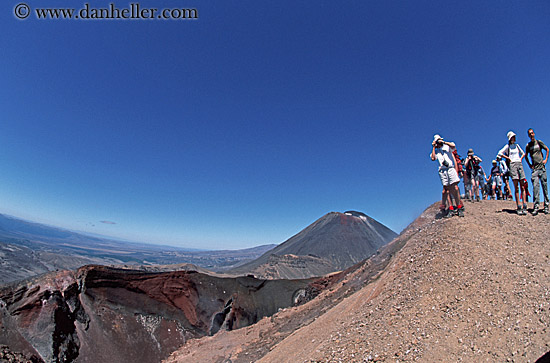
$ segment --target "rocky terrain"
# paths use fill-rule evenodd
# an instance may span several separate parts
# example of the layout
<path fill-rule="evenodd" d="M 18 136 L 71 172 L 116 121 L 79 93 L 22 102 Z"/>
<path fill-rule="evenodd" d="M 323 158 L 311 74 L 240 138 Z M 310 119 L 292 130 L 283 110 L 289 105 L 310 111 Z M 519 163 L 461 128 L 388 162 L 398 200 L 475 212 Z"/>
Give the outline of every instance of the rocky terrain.
<path fill-rule="evenodd" d="M 373 257 L 340 274 L 337 281 L 314 299 L 301 306 L 288 308 L 243 329 L 220 332 L 214 336 L 188 341 L 165 362 L 377 362 L 535 362 L 550 350 L 550 264 L 549 215 L 516 216 L 514 203 L 510 201 L 485 201 L 466 205 L 465 218 L 437 219 L 437 203 L 430 207 L 398 237 Z"/>
<path fill-rule="evenodd" d="M 371 256 L 381 247 L 397 236 L 397 234 L 375 220 L 360 212 L 350 211 L 344 213 L 334 212 L 328 213 L 294 236 L 256 259 L 236 268 L 228 270 L 228 273 L 239 274 L 252 274 L 258 278 L 275 279 L 282 279 L 305 278 L 324 275 L 345 269 Z"/>
<path fill-rule="evenodd" d="M 2 358 L 12 361 L 82 361 L 153 362 L 165 358 L 165 362 L 442 362 L 546 362 L 550 351 L 550 242 L 547 235 L 550 225 L 550 215 L 516 216 L 514 203 L 509 201 L 485 201 L 467 205 L 465 218 L 440 219 L 437 213 L 437 203 L 430 207 L 396 238 L 371 257 L 343 271 L 310 280 L 261 280 L 250 277 L 223 278 L 187 271 L 159 273 L 121 270 L 92 266 L 73 272 L 60 272 L 0 288 L 0 341 Z"/>
<path fill-rule="evenodd" d="M 191 271 L 152 273 L 96 266 L 87 266 L 74 271 L 60 271 L 0 287 L 0 343 L 3 347 L 4 356 L 16 357 L 22 355 L 35 361 L 56 362 L 97 362 L 101 361 L 120 362 L 158 362 L 189 340 L 216 333 L 220 330 L 231 330 L 245 327 L 275 313 L 280 309 L 303 303 L 311 299 L 328 285 L 314 280 L 260 280 L 250 277 L 222 278 Z"/>
<path fill-rule="evenodd" d="M 326 259 L 311 255 L 301 256 L 290 254 L 281 255 L 273 254 L 268 256 L 267 263 L 263 263 L 252 270 L 249 273 L 259 278 L 272 279 L 295 279 L 306 278 L 314 276 L 323 276 L 331 273 L 335 271 L 335 267 Z"/>

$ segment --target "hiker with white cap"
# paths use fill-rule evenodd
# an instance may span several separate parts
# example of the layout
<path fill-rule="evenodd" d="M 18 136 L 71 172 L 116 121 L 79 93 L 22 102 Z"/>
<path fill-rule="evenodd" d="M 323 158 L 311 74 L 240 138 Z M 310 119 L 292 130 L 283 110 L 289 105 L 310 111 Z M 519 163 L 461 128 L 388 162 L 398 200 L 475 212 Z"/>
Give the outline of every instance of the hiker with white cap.
<path fill-rule="evenodd" d="M 537 215 L 538 213 L 540 196 L 539 181 L 542 186 L 544 198 L 544 213 L 549 215 L 549 201 L 547 183 L 547 176 L 545 166 L 548 160 L 549 148 L 542 141 L 535 138 L 534 130 L 531 127 L 528 131 L 528 136 L 530 137 L 530 141 L 526 146 L 526 154 L 531 157 L 531 163 L 527 156 L 525 158 L 532 172 L 533 196 L 534 208 L 532 214 Z M 543 150 L 546 150 L 546 157 L 543 157 Z"/>
<path fill-rule="evenodd" d="M 470 148 L 468 151 L 467 157 L 465 161 L 465 165 L 464 165 L 468 175 L 468 177 L 471 181 L 471 185 L 470 194 L 471 198 L 470 201 L 473 202 L 475 198 L 478 202 L 480 201 L 479 194 L 479 182 L 478 178 L 479 168 L 479 163 L 483 160 L 476 155 L 474 155 L 474 150 Z"/>
<path fill-rule="evenodd" d="M 442 137 L 436 134 L 434 137 L 432 144 L 432 151 L 430 156 L 432 161 L 438 161 L 439 165 L 439 176 L 444 189 L 442 197 L 442 206 L 449 202 L 449 207 L 444 217 L 452 217 L 456 213 L 459 217 L 464 217 L 464 207 L 463 207 L 458 186 L 460 180 L 456 168 L 456 161 L 452 152 L 456 145 L 452 142 L 444 141 Z M 456 203 L 454 207 L 450 201 L 449 194 L 453 198 Z"/>
<path fill-rule="evenodd" d="M 527 209 L 526 196 L 526 192 L 520 183 L 520 180 L 525 179 L 525 174 L 522 165 L 522 161 L 525 156 L 524 152 L 516 142 L 516 134 L 512 131 L 507 132 L 508 142 L 499 152 L 498 155 L 510 162 L 509 170 L 515 189 L 515 196 L 517 208 L 517 215 L 525 215 Z M 520 188 L 521 190 L 521 201 L 520 198 Z"/>

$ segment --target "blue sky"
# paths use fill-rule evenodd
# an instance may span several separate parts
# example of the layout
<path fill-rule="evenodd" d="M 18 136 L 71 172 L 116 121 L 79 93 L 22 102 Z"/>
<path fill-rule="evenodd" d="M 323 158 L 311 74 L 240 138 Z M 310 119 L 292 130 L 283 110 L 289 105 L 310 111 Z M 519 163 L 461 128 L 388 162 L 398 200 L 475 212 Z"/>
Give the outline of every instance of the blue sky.
<path fill-rule="evenodd" d="M 199 248 L 229 249 L 281 242 L 329 211 L 361 210 L 398 232 L 441 195 L 436 163 L 428 159 L 434 132 L 456 143 L 463 156 L 471 146 L 487 165 L 506 141 L 506 131 L 514 130 L 522 147 L 527 141 L 526 129 L 533 126 L 539 139 L 550 141 L 550 3 L 546 1 L 334 1 L 141 1 L 141 7 L 185 7 L 199 9 L 199 20 L 104 21 L 16 19 L 13 13 L 18 0 L 0 5 L 0 212 L 68 228 L 134 240 Z M 84 3 L 65 0 L 28 0 L 29 7 L 82 7 Z M 107 6 L 107 1 L 91 1 L 92 6 Z M 114 2 L 120 9 L 129 3 Z"/>

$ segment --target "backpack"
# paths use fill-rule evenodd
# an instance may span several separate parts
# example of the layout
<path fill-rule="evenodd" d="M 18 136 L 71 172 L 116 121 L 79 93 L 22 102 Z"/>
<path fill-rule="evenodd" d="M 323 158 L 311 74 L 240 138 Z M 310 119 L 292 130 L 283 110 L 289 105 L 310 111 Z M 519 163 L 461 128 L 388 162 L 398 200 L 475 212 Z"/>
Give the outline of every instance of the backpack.
<path fill-rule="evenodd" d="M 455 148 L 452 152 L 453 155 L 455 159 L 456 165 L 456 170 L 459 175 L 463 172 L 463 164 L 460 155 L 458 154 L 456 149 Z"/>
<path fill-rule="evenodd" d="M 469 162 L 467 167 L 468 171 L 473 171 L 477 173 L 479 170 L 479 165 L 477 160 L 475 156 L 469 161 Z"/>
<path fill-rule="evenodd" d="M 511 163 L 509 159 L 510 158 L 504 158 L 505 163 L 509 172 L 510 169 Z M 508 148 L 506 149 L 507 151 L 505 155 L 509 157 L 510 153 L 510 144 L 508 144 Z"/>

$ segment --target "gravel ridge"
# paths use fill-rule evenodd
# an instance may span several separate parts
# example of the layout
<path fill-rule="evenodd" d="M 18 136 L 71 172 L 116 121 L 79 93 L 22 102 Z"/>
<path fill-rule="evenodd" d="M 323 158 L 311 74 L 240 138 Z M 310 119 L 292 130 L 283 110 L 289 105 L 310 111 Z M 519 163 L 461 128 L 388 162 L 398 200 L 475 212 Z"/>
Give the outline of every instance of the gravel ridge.
<path fill-rule="evenodd" d="M 208 361 L 217 362 L 464 362 L 534 362 L 550 350 L 550 242 L 548 237 L 550 215 L 515 215 L 515 204 L 510 201 L 484 201 L 466 204 L 465 218 L 437 219 L 437 203 L 431 206 L 395 240 L 390 243 L 387 262 L 376 276 L 365 277 L 374 262 L 367 260 L 336 287 L 303 306 L 287 309 L 250 327 L 230 332 L 226 332 L 191 343 L 172 355 L 166 362 Z M 293 331 L 289 331 L 288 321 L 294 321 Z"/>

